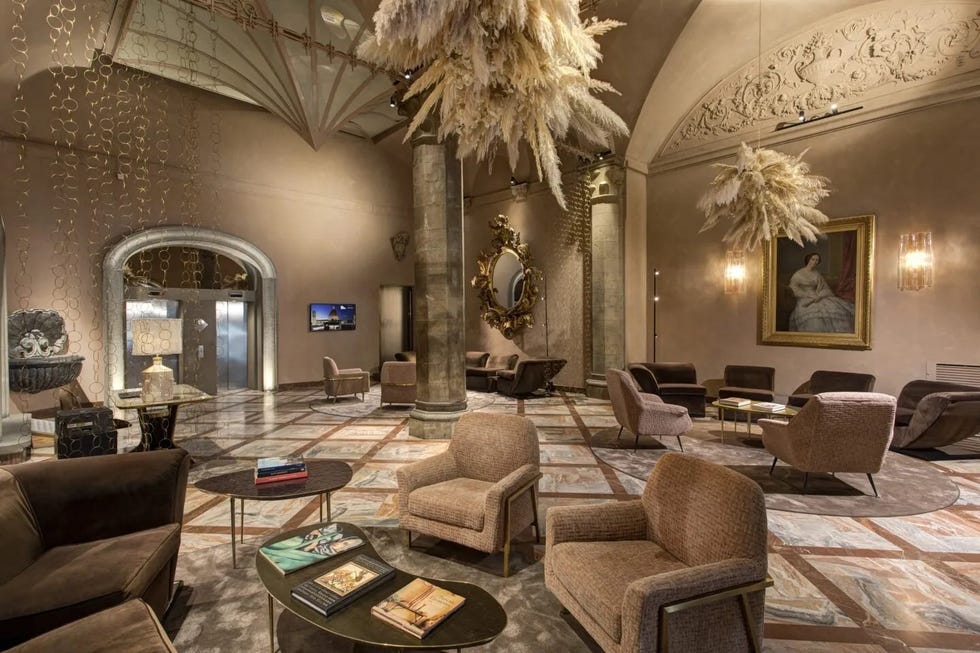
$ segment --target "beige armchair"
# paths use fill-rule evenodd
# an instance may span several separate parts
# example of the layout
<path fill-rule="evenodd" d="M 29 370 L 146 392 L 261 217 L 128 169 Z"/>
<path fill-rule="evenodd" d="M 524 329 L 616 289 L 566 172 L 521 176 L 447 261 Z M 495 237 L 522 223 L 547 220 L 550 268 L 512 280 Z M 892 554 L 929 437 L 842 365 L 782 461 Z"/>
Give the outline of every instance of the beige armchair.
<path fill-rule="evenodd" d="M 615 416 L 621 426 L 617 441 L 625 428 L 635 435 L 634 450 L 636 452 L 639 436 L 675 436 L 679 446 L 683 452 L 680 436 L 693 428 L 687 407 L 665 403 L 659 396 L 640 392 L 639 386 L 631 375 L 621 370 L 609 369 L 605 374 L 607 385 Z"/>
<path fill-rule="evenodd" d="M 489 553 L 503 550 L 503 576 L 509 575 L 510 538 L 533 524 L 536 538 L 540 538 L 537 516 L 537 483 L 541 475 L 539 468 L 539 448 L 535 426 L 529 419 L 514 415 L 467 413 L 458 420 L 449 448 L 441 454 L 398 468 L 397 473 L 400 526 L 407 530 L 410 546 L 412 532 L 426 534 Z"/>
<path fill-rule="evenodd" d="M 381 396 L 380 402 L 382 406 L 386 403 L 399 404 L 414 404 L 417 396 L 416 362 L 387 361 L 382 364 L 380 372 Z"/>
<path fill-rule="evenodd" d="M 324 390 L 326 395 L 336 400 L 337 396 L 362 394 L 360 399 L 364 400 L 364 394 L 370 390 L 370 373 L 359 368 L 339 369 L 335 361 L 329 357 L 323 357 L 324 383 Z"/>
<path fill-rule="evenodd" d="M 546 516 L 545 584 L 606 653 L 683 651 L 689 653 L 760 651 L 766 587 L 773 585 L 767 574 L 767 526 L 764 493 L 754 481 L 727 468 L 673 451 L 662 456 L 649 477 L 641 500 L 549 508 Z"/>
<path fill-rule="evenodd" d="M 779 459 L 804 472 L 804 490 L 811 472 L 852 473 L 865 473 L 876 498 L 878 494 L 872 476 L 880 470 L 892 437 L 896 408 L 896 399 L 886 394 L 862 392 L 829 392 L 813 395 L 790 422 L 768 419 L 758 420 L 763 432 L 762 440 L 765 447 L 774 457 L 770 471 L 771 475 Z"/>

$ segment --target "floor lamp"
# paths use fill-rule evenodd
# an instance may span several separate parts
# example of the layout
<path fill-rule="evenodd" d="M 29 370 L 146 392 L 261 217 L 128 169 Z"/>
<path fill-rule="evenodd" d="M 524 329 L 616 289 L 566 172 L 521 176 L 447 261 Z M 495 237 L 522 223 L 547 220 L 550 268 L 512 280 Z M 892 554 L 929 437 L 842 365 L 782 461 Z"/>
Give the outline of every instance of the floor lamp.
<path fill-rule="evenodd" d="M 652 362 L 657 362 L 657 346 L 658 342 L 657 321 L 657 311 L 659 300 L 657 285 L 658 284 L 659 270 L 655 268 L 653 272 L 653 354 Z"/>

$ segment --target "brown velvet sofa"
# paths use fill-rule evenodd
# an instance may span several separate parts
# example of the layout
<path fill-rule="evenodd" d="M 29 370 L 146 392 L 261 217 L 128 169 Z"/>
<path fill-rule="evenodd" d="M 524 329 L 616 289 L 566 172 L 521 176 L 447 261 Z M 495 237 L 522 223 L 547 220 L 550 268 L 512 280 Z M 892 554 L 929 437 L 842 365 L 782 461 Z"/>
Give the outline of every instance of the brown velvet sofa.
<path fill-rule="evenodd" d="M 774 398 L 774 381 L 775 369 L 771 367 L 738 365 L 727 365 L 724 370 L 724 385 L 718 389 L 718 398 L 735 397 L 741 397 L 756 401 L 772 402 Z M 726 415 L 724 409 L 719 409 L 719 417 L 725 419 Z M 758 420 L 761 415 L 748 415 L 749 419 Z"/>
<path fill-rule="evenodd" d="M 497 376 L 497 391 L 503 394 L 511 396 L 526 396 L 545 386 L 563 368 L 567 361 L 563 359 L 537 358 L 520 360 L 513 370 L 498 371 Z"/>
<path fill-rule="evenodd" d="M 592 505 L 551 507 L 546 517 L 545 583 L 551 591 L 605 652 L 674 651 L 689 653 L 760 651 L 766 586 L 773 584 L 767 577 L 767 526 L 764 493 L 754 481 L 734 471 L 685 454 L 665 453 L 655 464 L 641 499 Z"/>
<path fill-rule="evenodd" d="M 34 638 L 9 650 L 9 653 L 177 653 L 153 611 L 143 600 L 135 599 L 75 621 Z"/>
<path fill-rule="evenodd" d="M 189 462 L 186 450 L 167 450 L 21 464 L 0 468 L 0 650 L 133 598 L 142 598 L 161 618 L 168 604 L 177 562 Z"/>
<path fill-rule="evenodd" d="M 494 391 L 498 372 L 513 370 L 517 364 L 519 358 L 518 354 L 500 355 L 492 355 L 487 352 L 466 352 L 466 368 L 465 373 L 467 390 L 486 392 Z"/>
<path fill-rule="evenodd" d="M 695 366 L 689 363 L 633 363 L 628 366 L 629 371 L 637 382 L 642 392 L 659 396 L 666 403 L 686 407 L 691 417 L 705 417 L 705 399 L 707 391 L 705 386 L 698 384 Z"/>
<path fill-rule="evenodd" d="M 809 380 L 788 398 L 787 404 L 796 407 L 803 407 L 808 400 L 817 394 L 829 392 L 873 392 L 876 379 L 875 375 L 860 373 L 822 370 L 818 370 L 813 372 Z"/>
<path fill-rule="evenodd" d="M 950 445 L 980 432 L 980 388 L 970 385 L 928 380 L 916 380 L 907 384 L 900 393 L 895 421 L 894 437 L 891 445 L 893 449 L 926 449 Z"/>

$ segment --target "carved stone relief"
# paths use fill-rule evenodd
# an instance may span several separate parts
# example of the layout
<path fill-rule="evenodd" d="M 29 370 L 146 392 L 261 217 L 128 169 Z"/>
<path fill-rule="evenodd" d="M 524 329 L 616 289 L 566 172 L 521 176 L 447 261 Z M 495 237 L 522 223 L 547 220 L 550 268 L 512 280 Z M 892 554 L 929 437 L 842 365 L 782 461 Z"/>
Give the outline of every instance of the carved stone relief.
<path fill-rule="evenodd" d="M 662 156 L 720 137 L 749 131 L 759 124 L 768 124 L 794 117 L 800 112 L 825 112 L 831 104 L 862 100 L 980 70 L 980 2 L 945 2 L 920 3 L 910 8 L 905 2 L 880 4 L 835 17 L 762 54 L 761 67 L 754 59 L 709 91 L 681 121 L 661 152 Z"/>

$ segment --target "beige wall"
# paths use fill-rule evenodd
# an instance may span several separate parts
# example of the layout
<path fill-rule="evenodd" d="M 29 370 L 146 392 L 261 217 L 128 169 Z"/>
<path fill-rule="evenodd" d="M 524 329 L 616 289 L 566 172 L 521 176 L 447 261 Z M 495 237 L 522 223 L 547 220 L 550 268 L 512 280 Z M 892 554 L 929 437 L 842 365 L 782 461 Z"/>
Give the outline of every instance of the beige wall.
<path fill-rule="evenodd" d="M 570 229 L 550 191 L 536 183 L 525 201 L 515 201 L 509 190 L 476 197 L 469 208 L 464 209 L 464 250 L 466 348 L 500 354 L 518 353 L 522 357 L 545 357 L 547 332 L 547 350 L 552 358 L 564 358 L 568 361 L 560 374 L 553 380 L 560 386 L 584 388 L 583 307 L 583 257 L 569 235 Z M 535 324 L 510 340 L 481 320 L 479 298 L 469 282 L 478 271 L 477 258 L 482 250 L 489 249 L 491 236 L 488 222 L 499 214 L 504 214 L 530 248 L 534 265 L 546 275 L 547 293 L 543 282 L 538 284 L 547 304 L 548 320 L 545 322 L 545 302 L 538 301 L 534 310 Z"/>
<path fill-rule="evenodd" d="M 321 356 L 332 355 L 341 367 L 373 368 L 379 364 L 379 287 L 384 284 L 413 284 L 413 250 L 400 262 L 395 261 L 388 239 L 399 230 L 411 231 L 411 184 L 410 151 L 393 137 L 381 146 L 340 134 L 315 152 L 279 119 L 257 108 L 163 81 L 151 92 L 166 95 L 171 115 L 170 167 L 152 167 L 144 212 L 117 207 L 119 195 L 129 191 L 131 199 L 138 197 L 135 174 L 122 181 L 115 179 L 117 160 L 109 159 L 109 166 L 82 156 L 77 173 L 80 203 L 76 218 L 54 208 L 59 186 L 53 182 L 57 149 L 42 143 L 29 143 L 26 149 L 31 191 L 27 206 L 27 231 L 14 206 L 16 187 L 9 172 L 0 178 L 1 208 L 8 227 L 8 267 L 18 258 L 18 239 L 26 238 L 30 283 L 18 284 L 14 268 L 9 268 L 10 311 L 18 308 L 17 290 L 29 292 L 28 307 L 49 307 L 56 299 L 55 286 L 63 283 L 80 302 L 69 327 L 75 334 L 77 353 L 88 356 L 80 383 L 87 392 L 95 387 L 91 354 L 101 338 L 92 332 L 101 291 L 98 264 L 107 247 L 142 226 L 189 224 L 218 229 L 255 243 L 274 261 L 279 278 L 279 382 L 290 383 L 321 379 Z M 192 105 L 196 108 L 200 135 L 199 211 L 189 216 L 184 202 L 186 173 L 182 170 L 180 112 Z M 356 302 L 358 329 L 347 333 L 309 333 L 307 319 L 309 302 Z M 50 82 L 44 75 L 28 82 L 33 140 L 51 140 L 46 108 Z M 110 179 L 112 202 L 92 205 L 86 200 L 88 178 Z M 7 172 L 16 166 L 17 142 L 6 137 L 0 144 L 0 161 Z M 52 267 L 64 248 L 77 260 L 77 276 Z M 152 114 L 148 142 L 155 142 L 158 114 Z M 84 113 L 78 113 L 81 143 L 87 130 Z M 161 203 L 163 179 L 169 179 L 169 193 Z M 218 129 L 217 147 L 212 147 L 211 130 Z M 150 95 L 150 106 L 158 106 L 160 95 Z"/>
<path fill-rule="evenodd" d="M 870 352 L 756 345 L 757 298 L 761 281 L 761 249 L 748 256 L 750 292 L 738 297 L 723 294 L 723 229 L 698 234 L 703 219 L 695 204 L 715 173 L 707 163 L 651 175 L 648 184 L 648 269 L 660 268 L 657 361 L 694 361 L 701 379 L 720 377 L 725 363 L 775 366 L 777 393 L 789 394 L 816 369 L 862 371 L 878 375 L 877 389 L 895 395 L 908 380 L 925 377 L 927 361 L 980 363 L 980 150 L 972 144 L 980 142 L 980 99 L 972 99 L 901 115 L 777 146 L 780 151 L 796 154 L 810 147 L 806 157 L 814 173 L 830 177 L 833 194 L 819 206 L 829 217 L 841 217 L 872 213 L 877 215 L 872 347 Z M 897 288 L 897 249 L 901 232 L 932 230 L 936 260 L 935 287 L 918 292 L 900 292 Z M 648 320 L 652 320 L 652 301 L 647 301 Z M 647 355 L 652 357 L 652 340 L 647 340 Z"/>

